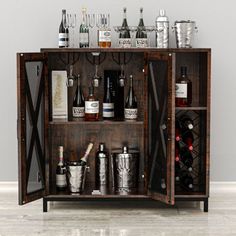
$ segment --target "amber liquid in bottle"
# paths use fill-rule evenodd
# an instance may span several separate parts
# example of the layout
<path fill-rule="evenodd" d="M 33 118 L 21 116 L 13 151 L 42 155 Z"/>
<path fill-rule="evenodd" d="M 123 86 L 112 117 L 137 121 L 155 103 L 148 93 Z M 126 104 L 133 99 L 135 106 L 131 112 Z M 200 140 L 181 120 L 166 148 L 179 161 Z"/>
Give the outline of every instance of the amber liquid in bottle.
<path fill-rule="evenodd" d="M 183 66 L 181 68 L 181 74 L 180 78 L 176 81 L 176 95 L 175 102 L 177 107 L 184 107 L 191 106 L 192 100 L 192 82 L 188 79 L 187 74 L 187 67 Z"/>
<path fill-rule="evenodd" d="M 90 86 L 89 89 L 89 94 L 85 102 L 85 121 L 98 121 L 99 117 L 99 102 L 94 95 L 94 90 L 93 86 Z"/>

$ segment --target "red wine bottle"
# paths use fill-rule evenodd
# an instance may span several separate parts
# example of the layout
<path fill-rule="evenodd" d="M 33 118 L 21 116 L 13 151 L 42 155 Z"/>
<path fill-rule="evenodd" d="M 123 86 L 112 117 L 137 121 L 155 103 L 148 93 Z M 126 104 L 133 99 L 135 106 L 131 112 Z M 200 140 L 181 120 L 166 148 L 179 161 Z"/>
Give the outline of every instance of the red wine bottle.
<path fill-rule="evenodd" d="M 192 171 L 193 159 L 192 153 L 191 153 L 187 147 L 182 147 L 180 153 L 180 159 L 183 164 L 187 167 L 189 172 Z"/>
<path fill-rule="evenodd" d="M 189 116 L 185 115 L 183 117 L 182 115 L 180 119 L 179 119 L 181 123 L 183 129 L 184 128 L 186 131 L 187 129 L 192 130 L 194 128 L 194 124 L 193 121 Z"/>
<path fill-rule="evenodd" d="M 59 26 L 59 36 L 58 41 L 59 39 L 58 44 L 59 48 L 61 48 L 68 47 L 69 35 L 69 31 L 67 27 L 65 30 L 64 26 L 66 23 L 66 11 L 64 8 L 62 11 L 62 18 L 61 22 Z"/>
<path fill-rule="evenodd" d="M 184 189 L 191 190 L 193 190 L 194 184 L 193 186 L 194 182 L 193 184 L 193 178 L 188 172 L 184 171 L 183 172 L 182 170 L 180 179 L 181 185 L 182 185 Z"/>
<path fill-rule="evenodd" d="M 181 171 L 180 162 L 179 161 L 175 161 L 175 179 L 176 181 L 180 181 L 180 177 Z"/>
<path fill-rule="evenodd" d="M 193 149 L 193 144 L 194 140 L 193 133 L 189 130 L 188 130 L 184 132 L 182 136 L 182 140 L 191 152 Z"/>
<path fill-rule="evenodd" d="M 181 125 L 179 121 L 179 120 L 176 119 L 175 124 L 175 139 L 178 143 L 181 139 Z"/>
<path fill-rule="evenodd" d="M 175 144 L 175 161 L 178 162 L 180 161 L 180 147 L 179 142 L 176 141 Z"/>

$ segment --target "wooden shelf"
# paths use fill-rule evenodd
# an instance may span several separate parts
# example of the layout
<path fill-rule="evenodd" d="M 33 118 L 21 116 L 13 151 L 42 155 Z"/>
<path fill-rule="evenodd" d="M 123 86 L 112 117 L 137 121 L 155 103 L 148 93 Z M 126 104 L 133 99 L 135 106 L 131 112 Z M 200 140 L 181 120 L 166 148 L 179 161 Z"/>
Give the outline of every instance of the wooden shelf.
<path fill-rule="evenodd" d="M 200 107 L 196 106 L 191 106 L 193 107 L 175 107 L 175 110 L 179 111 L 180 110 L 207 110 L 207 107 L 203 106 L 198 106 Z"/>

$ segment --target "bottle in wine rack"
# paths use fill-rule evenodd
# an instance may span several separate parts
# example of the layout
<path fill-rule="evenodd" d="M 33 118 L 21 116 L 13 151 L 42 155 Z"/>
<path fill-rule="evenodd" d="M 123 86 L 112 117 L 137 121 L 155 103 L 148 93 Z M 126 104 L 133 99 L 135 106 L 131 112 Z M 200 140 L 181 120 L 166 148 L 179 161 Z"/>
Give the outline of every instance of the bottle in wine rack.
<path fill-rule="evenodd" d="M 104 92 L 103 107 L 103 119 L 107 119 L 109 120 L 114 119 L 114 104 L 112 95 L 110 85 L 110 81 L 109 77 L 107 77 L 106 84 L 106 91 Z M 105 90 L 105 85 L 104 88 Z"/>
<path fill-rule="evenodd" d="M 123 17 L 122 28 L 119 35 L 119 47 L 126 48 L 130 48 L 132 44 L 131 41 L 130 31 L 128 26 L 126 12 L 127 10 L 125 6 L 123 9 Z"/>
<path fill-rule="evenodd" d="M 68 47 L 69 41 L 69 32 L 68 28 L 66 28 L 64 27 L 66 23 L 66 11 L 64 8 L 62 11 L 62 18 L 61 22 L 59 26 L 59 36 L 58 40 L 59 38 L 58 44 L 59 48 L 61 48 Z"/>
<path fill-rule="evenodd" d="M 99 117 L 99 103 L 98 99 L 94 96 L 94 87 L 91 85 L 89 88 L 89 94 L 85 102 L 85 120 L 88 121 L 98 121 Z"/>
<path fill-rule="evenodd" d="M 175 161 L 175 179 L 176 181 L 180 181 L 181 170 L 180 163 L 179 161 Z"/>
<path fill-rule="evenodd" d="M 59 146 L 59 161 L 57 165 L 56 172 L 56 186 L 57 190 L 61 191 L 65 190 L 67 186 L 66 173 L 66 168 L 64 163 L 63 154 L 63 146 Z"/>
<path fill-rule="evenodd" d="M 191 105 L 192 101 L 192 83 L 189 79 L 187 75 L 187 67 L 185 66 L 181 66 L 181 75 L 179 79 L 177 79 L 176 84 L 176 95 L 175 102 L 177 107 L 186 107 Z"/>
<path fill-rule="evenodd" d="M 135 38 L 136 47 L 139 48 L 144 48 L 148 47 L 148 44 L 147 33 L 145 29 L 143 18 L 143 8 L 140 8 L 140 18 L 136 34 L 136 40 Z"/>
<path fill-rule="evenodd" d="M 129 91 L 126 99 L 124 112 L 125 114 L 125 120 L 133 121 L 137 120 L 138 112 L 137 104 L 137 100 L 134 92 L 133 85 L 133 77 L 131 74 L 130 77 Z"/>
<path fill-rule="evenodd" d="M 180 147 L 179 142 L 176 141 L 175 144 L 175 161 L 178 162 L 180 161 Z"/>
<path fill-rule="evenodd" d="M 181 171 L 181 173 L 180 182 L 183 188 L 190 191 L 193 190 L 194 185 L 193 178 L 187 171 Z"/>
<path fill-rule="evenodd" d="M 178 119 L 176 119 L 175 122 L 175 139 L 178 143 L 181 139 L 181 125 Z"/>
<path fill-rule="evenodd" d="M 182 163 L 186 166 L 189 172 L 193 171 L 192 170 L 193 160 L 193 158 L 192 154 L 187 147 L 182 147 L 180 153 L 180 159 Z"/>
<path fill-rule="evenodd" d="M 192 130 L 194 127 L 194 125 L 193 121 L 189 116 L 185 115 L 183 116 L 181 116 L 179 120 L 180 120 L 182 127 L 183 128 L 186 130 L 189 130 L 187 129 Z"/>
<path fill-rule="evenodd" d="M 73 118 L 84 118 L 85 114 L 85 104 L 83 92 L 81 86 L 80 74 L 79 76 L 78 74 L 77 82 L 77 86 L 73 102 Z"/>
<path fill-rule="evenodd" d="M 194 138 L 193 134 L 191 130 L 185 130 L 187 131 L 183 131 L 182 138 L 182 140 L 191 152 L 193 150 L 193 146 Z"/>
<path fill-rule="evenodd" d="M 82 11 L 82 20 L 79 31 L 79 44 L 80 48 L 90 47 L 89 46 L 89 30 L 86 20 L 86 8 L 83 8 Z"/>

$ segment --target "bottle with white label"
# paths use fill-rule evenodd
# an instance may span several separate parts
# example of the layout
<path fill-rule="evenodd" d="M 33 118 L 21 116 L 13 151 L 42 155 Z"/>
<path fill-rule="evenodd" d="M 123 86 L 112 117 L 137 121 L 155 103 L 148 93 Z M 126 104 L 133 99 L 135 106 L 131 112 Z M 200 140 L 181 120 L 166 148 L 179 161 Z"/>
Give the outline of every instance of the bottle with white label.
<path fill-rule="evenodd" d="M 89 94 L 85 102 L 85 121 L 98 121 L 99 117 L 99 103 L 98 99 L 94 96 L 94 87 L 91 85 L 89 88 Z"/>
<path fill-rule="evenodd" d="M 100 23 L 100 26 L 98 30 L 98 46 L 102 48 L 107 48 L 111 47 L 111 37 L 110 20 L 110 14 L 101 14 L 99 19 Z"/>
<path fill-rule="evenodd" d="M 73 103 L 73 118 L 84 118 L 85 114 L 85 104 L 82 88 L 81 89 L 80 75 L 78 75 L 77 82 L 77 87 L 74 98 Z"/>
<path fill-rule="evenodd" d="M 109 120 L 114 119 L 114 102 L 113 102 L 111 90 L 110 85 L 110 81 L 109 76 L 106 81 L 107 82 L 106 87 L 106 91 L 104 92 L 103 107 L 103 119 L 105 119 Z M 104 89 L 105 91 L 105 87 L 104 85 Z"/>
<path fill-rule="evenodd" d="M 125 114 L 125 120 L 129 121 L 133 121 L 137 120 L 138 113 L 137 104 L 137 100 L 134 92 L 133 85 L 133 77 L 131 74 L 130 77 L 129 91 L 126 99 L 124 112 Z"/>
<path fill-rule="evenodd" d="M 62 11 L 62 18 L 61 22 L 59 26 L 59 36 L 58 41 L 59 39 L 58 44 L 59 48 L 61 48 L 68 47 L 69 41 L 69 32 L 68 28 L 65 28 L 66 23 L 69 23 L 67 22 L 66 21 L 66 11 L 64 8 Z"/>
<path fill-rule="evenodd" d="M 187 67 L 185 66 L 181 66 L 181 75 L 179 79 L 177 79 L 175 89 L 176 94 L 175 99 L 176 107 L 184 107 L 191 106 L 192 100 L 192 83 L 189 79 L 187 75 Z"/>
<path fill-rule="evenodd" d="M 63 154 L 63 146 L 59 146 L 59 160 L 56 170 L 56 186 L 57 190 L 61 191 L 66 189 L 67 187 L 66 172 L 66 168 L 64 163 Z"/>
<path fill-rule="evenodd" d="M 123 20 L 120 34 L 119 35 L 119 47 L 124 48 L 130 48 L 132 45 L 130 33 L 129 27 L 128 26 L 126 13 L 127 9 L 125 8 L 123 8 Z"/>
<path fill-rule="evenodd" d="M 82 20 L 79 31 L 79 44 L 80 48 L 89 47 L 89 30 L 86 19 L 86 8 L 83 8 L 82 11 Z"/>

